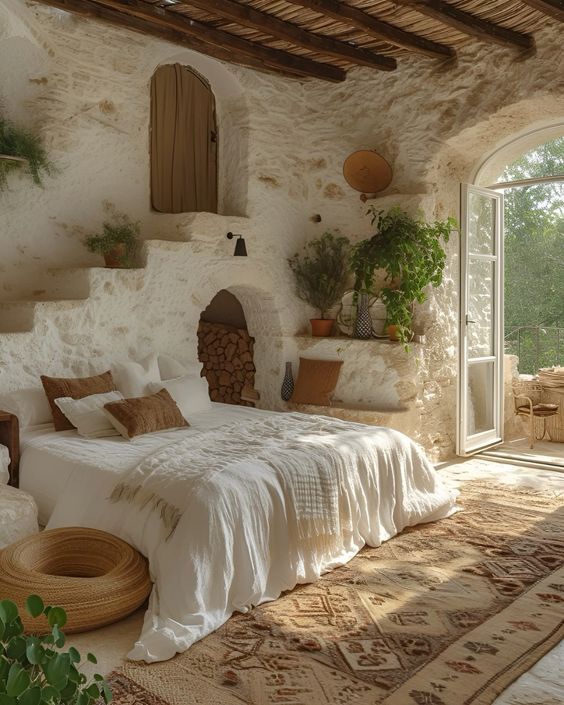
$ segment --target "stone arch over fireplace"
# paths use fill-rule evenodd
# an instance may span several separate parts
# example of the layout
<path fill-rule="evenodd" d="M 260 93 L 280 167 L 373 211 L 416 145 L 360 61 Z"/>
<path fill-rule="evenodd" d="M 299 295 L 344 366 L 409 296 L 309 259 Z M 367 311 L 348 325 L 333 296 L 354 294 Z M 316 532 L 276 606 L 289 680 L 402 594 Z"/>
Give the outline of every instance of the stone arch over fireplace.
<path fill-rule="evenodd" d="M 234 284 L 214 292 L 201 314 L 198 337 L 198 354 L 210 386 L 210 394 L 218 401 L 223 401 L 211 387 L 217 388 L 217 375 L 223 371 L 222 381 L 227 382 L 229 376 L 233 376 L 239 383 L 242 381 L 248 386 L 252 379 L 252 386 L 261 396 L 261 400 L 267 404 L 271 403 L 273 380 L 278 380 L 279 370 L 282 363 L 281 353 L 283 332 L 280 314 L 274 297 L 264 288 L 248 284 Z M 216 350 L 220 348 L 220 355 L 214 355 L 213 366 L 209 360 L 210 353 L 206 351 L 205 335 Z M 237 388 L 234 398 L 226 399 L 231 403 L 242 403 L 239 398 L 240 392 Z M 206 373 L 206 369 L 218 368 L 209 377 Z"/>

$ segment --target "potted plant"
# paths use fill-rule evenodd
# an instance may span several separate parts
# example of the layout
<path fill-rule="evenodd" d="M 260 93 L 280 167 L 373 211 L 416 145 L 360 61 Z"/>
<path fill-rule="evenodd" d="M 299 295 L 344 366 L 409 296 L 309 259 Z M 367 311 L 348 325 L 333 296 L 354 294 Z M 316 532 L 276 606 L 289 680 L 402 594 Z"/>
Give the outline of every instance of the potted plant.
<path fill-rule="evenodd" d="M 368 211 L 376 228 L 375 235 L 354 245 L 351 255 L 351 265 L 355 278 L 355 291 L 372 292 L 375 270 L 384 270 L 386 284 L 380 292 L 380 297 L 386 306 L 387 314 L 386 322 L 390 337 L 407 345 L 411 336 L 410 329 L 414 302 L 423 303 L 426 299 L 425 288 L 430 284 L 437 288 L 441 283 L 446 260 L 446 254 L 441 242 L 447 243 L 452 230 L 458 227 L 455 219 L 450 217 L 443 221 L 427 223 L 421 214 L 414 218 L 397 206 L 385 212 L 372 207 Z"/>
<path fill-rule="evenodd" d="M 9 705 L 91 705 L 101 698 L 108 704 L 112 698 L 109 686 L 101 675 L 95 674 L 91 680 L 80 670 L 81 654 L 73 647 L 64 652 L 65 636 L 62 630 L 68 620 L 63 608 L 45 606 L 40 597 L 33 595 L 26 600 L 26 610 L 31 617 L 38 619 L 38 634 L 25 635 L 17 604 L 9 600 L 0 600 L 0 704 Z M 86 659 L 96 664 L 95 655 L 88 653 Z"/>
<path fill-rule="evenodd" d="M 114 222 L 107 221 L 103 223 L 102 233 L 90 236 L 84 241 L 88 250 L 94 253 L 99 253 L 104 256 L 105 266 L 109 268 L 130 268 L 134 266 L 134 261 L 139 242 L 140 223 L 131 221 L 125 214 L 114 214 Z"/>
<path fill-rule="evenodd" d="M 0 116 L 0 191 L 5 188 L 8 174 L 18 168 L 23 168 L 31 177 L 34 183 L 38 185 L 42 185 L 42 176 L 53 171 L 40 137 L 25 129 L 18 127 L 11 122 Z"/>
<path fill-rule="evenodd" d="M 320 318 L 310 320 L 313 336 L 330 336 L 334 323 L 334 319 L 326 318 L 327 312 L 341 300 L 345 290 L 350 270 L 348 264 L 350 244 L 348 238 L 334 234 L 326 231 L 322 236 L 307 243 L 301 253 L 297 253 L 288 261 L 296 279 L 298 297 L 309 304 L 320 312 Z"/>

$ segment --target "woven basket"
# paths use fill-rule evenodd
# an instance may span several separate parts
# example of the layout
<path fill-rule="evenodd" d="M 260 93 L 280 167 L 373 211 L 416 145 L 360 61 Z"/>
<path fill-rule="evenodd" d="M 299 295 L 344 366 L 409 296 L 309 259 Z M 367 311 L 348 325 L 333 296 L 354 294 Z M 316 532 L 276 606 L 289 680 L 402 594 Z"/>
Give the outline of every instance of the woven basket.
<path fill-rule="evenodd" d="M 546 426 L 547 432 L 551 440 L 557 442 L 564 442 L 564 386 L 559 387 L 543 388 L 542 401 L 546 403 L 553 403 L 559 405 L 559 413 L 551 417 L 546 420 Z"/>
<path fill-rule="evenodd" d="M 152 588 L 146 559 L 127 543 L 105 532 L 83 528 L 63 528 L 45 531 L 12 544 L 0 553 L 0 599 L 10 599 L 18 604 L 26 632 L 49 630 L 45 618 L 31 619 L 23 609 L 26 598 L 31 594 L 38 594 L 47 605 L 64 607 L 69 620 L 63 630 L 69 634 L 92 630 L 122 619 L 143 604 Z"/>

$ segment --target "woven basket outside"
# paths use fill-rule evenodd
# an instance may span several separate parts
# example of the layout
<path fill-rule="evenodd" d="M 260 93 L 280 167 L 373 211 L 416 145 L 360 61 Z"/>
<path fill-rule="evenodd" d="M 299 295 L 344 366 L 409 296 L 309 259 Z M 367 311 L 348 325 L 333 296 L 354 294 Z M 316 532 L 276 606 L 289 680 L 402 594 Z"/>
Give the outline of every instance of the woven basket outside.
<path fill-rule="evenodd" d="M 559 405 L 559 413 L 546 419 L 546 429 L 551 440 L 557 442 L 564 442 L 564 386 L 561 387 L 543 388 L 542 399 L 543 403 L 553 403 Z"/>
<path fill-rule="evenodd" d="M 0 599 L 11 599 L 18 605 L 26 632 L 41 632 L 49 629 L 45 618 L 31 619 L 23 608 L 29 594 L 38 594 L 47 605 L 64 607 L 69 620 L 63 630 L 68 634 L 92 630 L 120 620 L 141 606 L 151 591 L 151 583 L 146 559 L 126 542 L 103 531 L 83 528 L 63 528 L 45 531 L 12 544 L 0 553 Z"/>

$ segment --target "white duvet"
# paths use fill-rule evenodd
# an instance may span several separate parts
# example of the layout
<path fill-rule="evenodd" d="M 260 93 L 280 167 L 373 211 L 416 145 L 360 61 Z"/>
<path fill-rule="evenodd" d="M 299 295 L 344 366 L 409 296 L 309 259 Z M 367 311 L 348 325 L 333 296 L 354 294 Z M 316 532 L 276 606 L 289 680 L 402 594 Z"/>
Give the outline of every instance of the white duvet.
<path fill-rule="evenodd" d="M 148 557 L 154 585 L 141 636 L 128 657 L 149 662 L 168 659 L 219 627 L 234 613 L 275 598 L 298 583 L 315 581 L 323 572 L 348 562 L 365 544 L 376 546 L 410 525 L 446 517 L 454 511 L 454 494 L 446 488 L 419 448 L 403 434 L 384 428 L 365 426 L 319 417 L 271 413 L 214 405 L 214 411 L 193 419 L 191 430 L 148 436 L 131 443 L 115 439 L 83 440 L 73 432 L 40 434 L 27 440 L 22 459 L 22 484 L 26 489 L 39 457 L 55 459 L 63 466 L 66 477 L 47 528 L 77 525 L 103 529 L 123 538 Z M 174 523 L 163 520 L 163 501 L 173 511 Z M 318 527 L 324 527 L 331 540 L 323 540 Z M 144 493 L 156 501 L 135 501 Z"/>

